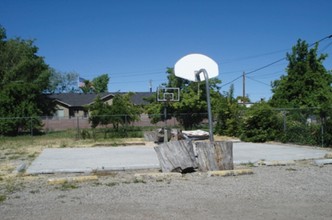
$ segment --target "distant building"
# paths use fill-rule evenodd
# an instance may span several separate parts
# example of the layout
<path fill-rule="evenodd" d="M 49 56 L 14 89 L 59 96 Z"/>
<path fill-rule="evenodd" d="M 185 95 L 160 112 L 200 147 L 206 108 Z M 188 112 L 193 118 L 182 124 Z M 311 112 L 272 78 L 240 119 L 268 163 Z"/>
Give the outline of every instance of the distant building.
<path fill-rule="evenodd" d="M 96 98 L 98 94 L 90 93 L 86 94 L 80 93 L 63 93 L 59 94 L 52 94 L 47 96 L 56 103 L 56 111 L 54 116 L 60 118 L 83 117 L 88 117 L 88 112 L 85 106 L 92 104 Z M 132 103 L 135 105 L 145 105 L 149 103 L 144 99 L 150 97 L 155 93 L 147 92 L 135 92 L 131 98 Z M 99 94 L 102 101 L 112 106 L 112 102 L 114 95 L 120 93 L 111 93 L 103 93 Z M 124 92 L 119 94 L 125 94 Z"/>
<path fill-rule="evenodd" d="M 249 108 L 254 104 L 256 103 L 250 102 L 244 102 L 244 104 L 242 100 L 238 100 L 238 104 L 243 105 L 248 108 Z"/>

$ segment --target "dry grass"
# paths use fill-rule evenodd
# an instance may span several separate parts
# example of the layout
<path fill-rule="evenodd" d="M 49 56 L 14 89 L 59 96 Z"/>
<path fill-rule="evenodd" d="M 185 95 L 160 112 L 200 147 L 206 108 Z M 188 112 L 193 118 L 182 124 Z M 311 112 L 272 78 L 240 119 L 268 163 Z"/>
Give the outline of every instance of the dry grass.
<path fill-rule="evenodd" d="M 78 147 L 111 146 L 123 145 L 137 143 L 144 143 L 144 138 L 126 138 L 102 139 L 98 140 L 88 139 L 84 140 L 80 139 L 76 139 L 74 135 L 63 132 L 56 135 L 53 134 L 40 136 L 0 137 L 0 203 L 6 199 L 13 192 L 21 189 L 27 182 L 35 180 L 36 178 L 25 176 L 24 169 L 20 172 L 17 171 L 19 167 L 26 167 L 46 148 L 69 148 Z"/>

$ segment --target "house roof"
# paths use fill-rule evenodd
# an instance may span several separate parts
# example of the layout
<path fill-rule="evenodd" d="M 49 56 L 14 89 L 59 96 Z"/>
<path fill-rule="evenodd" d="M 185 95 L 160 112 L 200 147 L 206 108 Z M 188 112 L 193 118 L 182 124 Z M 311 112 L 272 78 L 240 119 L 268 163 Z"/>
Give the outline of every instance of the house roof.
<path fill-rule="evenodd" d="M 62 93 L 60 94 L 54 94 L 48 95 L 48 97 L 61 103 L 69 107 L 79 107 L 93 103 L 97 95 L 98 94 L 92 93 L 85 94 L 83 93 Z M 136 105 L 142 105 L 147 104 L 149 103 L 143 99 L 149 97 L 154 94 L 153 93 L 147 92 L 135 92 L 131 98 L 131 101 Z M 112 98 L 116 93 L 111 93 L 107 92 L 109 93 L 103 93 L 99 94 L 102 100 L 106 100 Z M 122 94 L 126 94 L 124 93 L 119 93 Z"/>
<path fill-rule="evenodd" d="M 89 94 L 77 93 L 62 93 L 58 94 L 52 94 L 47 97 L 51 97 L 50 98 L 57 101 L 67 106 L 72 107 L 79 107 L 93 103 L 95 98 L 96 98 L 97 94 L 87 93 Z M 104 100 L 108 98 L 115 96 L 114 95 L 110 93 L 104 93 L 100 94 L 102 100 Z"/>
<path fill-rule="evenodd" d="M 136 94 L 135 92 L 131 98 L 132 103 L 136 105 L 145 105 L 150 103 L 144 99 L 152 96 L 156 94 L 155 93 L 149 92 L 136 92 Z"/>

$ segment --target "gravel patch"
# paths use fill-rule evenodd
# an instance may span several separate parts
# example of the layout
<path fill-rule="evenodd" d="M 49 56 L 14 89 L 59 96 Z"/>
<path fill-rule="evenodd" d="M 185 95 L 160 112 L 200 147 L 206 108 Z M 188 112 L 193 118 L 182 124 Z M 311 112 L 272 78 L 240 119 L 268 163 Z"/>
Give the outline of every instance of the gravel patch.
<path fill-rule="evenodd" d="M 122 172 L 105 175 L 98 174 L 98 181 L 78 182 L 71 182 L 55 185 L 47 184 L 48 179 L 66 177 L 70 175 L 44 175 L 24 177 L 17 177 L 13 183 L 15 186 L 4 201 L 0 203 L 0 209 L 1 219 L 136 219 L 255 219 L 332 219 L 332 166 L 328 165 L 320 167 L 305 163 L 298 163 L 291 166 L 277 166 L 269 167 L 265 166 L 253 167 L 254 174 L 248 175 L 221 177 L 210 177 L 205 173 L 192 173 L 181 176 L 171 175 L 163 177 L 140 179 L 135 178 L 135 173 L 127 172 Z M 9 188 L 7 180 L 1 180 L 0 194 L 5 192 Z"/>

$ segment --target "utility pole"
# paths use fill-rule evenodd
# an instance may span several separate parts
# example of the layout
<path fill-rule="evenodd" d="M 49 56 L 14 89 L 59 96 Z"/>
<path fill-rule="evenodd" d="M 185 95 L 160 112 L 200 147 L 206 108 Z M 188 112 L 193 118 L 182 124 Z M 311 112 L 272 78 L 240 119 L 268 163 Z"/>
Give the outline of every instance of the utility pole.
<path fill-rule="evenodd" d="M 149 92 L 152 93 L 152 80 L 149 80 Z"/>
<path fill-rule="evenodd" d="M 243 93 L 242 100 L 244 106 L 245 104 L 245 72 L 243 72 Z"/>

